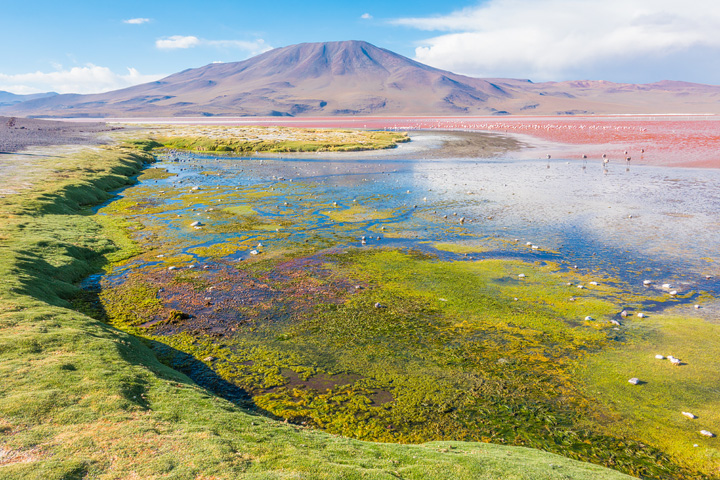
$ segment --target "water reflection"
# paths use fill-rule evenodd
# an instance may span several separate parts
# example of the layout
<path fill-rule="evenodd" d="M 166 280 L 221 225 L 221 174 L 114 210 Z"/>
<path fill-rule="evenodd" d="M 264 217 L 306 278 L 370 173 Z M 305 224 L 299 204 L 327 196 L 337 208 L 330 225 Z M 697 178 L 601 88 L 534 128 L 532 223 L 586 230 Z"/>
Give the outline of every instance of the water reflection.
<path fill-rule="evenodd" d="M 272 157 L 233 158 L 182 154 L 162 157 L 159 166 L 177 175 L 170 178 L 146 181 L 122 194 L 126 197 L 155 195 L 163 208 L 159 213 L 141 215 L 143 222 L 154 227 L 154 236 L 201 261 L 197 248 L 238 239 L 240 234 L 248 245 L 256 240 L 264 242 L 266 249 L 283 242 L 319 242 L 326 247 L 335 244 L 361 246 L 360 237 L 369 237 L 364 246 L 405 246 L 434 251 L 433 242 L 495 242 L 473 257 L 496 256 L 559 261 L 568 266 L 600 270 L 636 285 L 648 278 L 660 283 L 672 282 L 684 290 L 697 289 L 718 293 L 717 276 L 720 211 L 720 170 L 638 166 L 582 160 L 441 159 L 428 160 L 372 155 L 347 159 Z M 230 194 L 239 189 L 256 191 L 258 200 L 251 206 L 259 216 L 277 221 L 279 227 L 258 231 L 221 231 L 210 228 L 187 232 L 188 219 L 212 218 L 208 211 L 233 206 Z M 238 260 L 248 256 L 248 249 L 228 253 L 228 259 Z M 203 195 L 188 206 L 186 199 L 199 193 L 189 188 L 197 186 Z M 361 212 L 346 218 L 331 212 Z M 362 213 L 385 211 L 381 216 Z M 535 251 L 526 242 L 540 246 Z"/>

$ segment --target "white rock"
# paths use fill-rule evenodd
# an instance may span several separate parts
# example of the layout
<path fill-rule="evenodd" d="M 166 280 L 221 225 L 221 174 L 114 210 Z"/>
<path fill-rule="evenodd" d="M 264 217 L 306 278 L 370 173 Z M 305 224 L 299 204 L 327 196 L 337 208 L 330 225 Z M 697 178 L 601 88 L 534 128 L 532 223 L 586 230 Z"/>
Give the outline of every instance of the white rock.
<path fill-rule="evenodd" d="M 618 326 L 622 325 L 616 320 L 612 319 L 611 318 L 610 323 L 614 325 Z"/>
<path fill-rule="evenodd" d="M 691 419 L 695 419 L 697 418 L 695 414 L 688 412 L 684 412 L 683 410 L 682 415 L 683 415 Z"/>
<path fill-rule="evenodd" d="M 199 221 L 195 221 L 190 224 L 190 226 L 195 227 L 199 226 L 203 226 L 203 223 Z"/>
<path fill-rule="evenodd" d="M 674 296 L 676 296 L 678 294 L 677 290 L 673 290 L 669 292 L 669 295 Z"/>
<path fill-rule="evenodd" d="M 697 304 L 695 305 L 694 306 L 695 309 L 700 309 L 701 307 L 701 306 Z"/>
<path fill-rule="evenodd" d="M 637 315 L 637 317 L 641 318 L 645 318 L 648 316 L 642 312 L 639 312 Z"/>
<path fill-rule="evenodd" d="M 252 255 L 258 255 L 260 252 L 256 250 L 251 250 L 250 253 Z"/>
<path fill-rule="evenodd" d="M 627 311 L 625 310 L 623 310 L 620 314 L 620 315 L 622 318 L 626 318 L 629 315 Z"/>
<path fill-rule="evenodd" d="M 644 280 L 643 283 L 643 285 L 648 285 L 652 284 L 652 281 L 650 280 Z"/>
<path fill-rule="evenodd" d="M 177 269 L 177 267 L 175 266 L 171 266 L 167 268 L 169 269 L 167 270 L 172 271 Z"/>
<path fill-rule="evenodd" d="M 634 385 L 635 385 L 639 384 L 640 380 L 637 378 L 634 377 L 630 379 L 629 378 L 628 382 Z"/>
<path fill-rule="evenodd" d="M 582 285 L 578 285 L 577 288 L 582 289 L 586 288 Z"/>
<path fill-rule="evenodd" d="M 589 282 L 589 283 L 594 286 L 598 286 L 599 284 L 598 282 L 593 281 Z"/>
<path fill-rule="evenodd" d="M 669 289 L 671 288 L 671 284 L 666 283 L 662 285 L 662 288 L 665 289 Z"/>
<path fill-rule="evenodd" d="M 714 437 L 716 436 L 712 433 L 706 430 L 701 430 L 700 433 L 705 436 L 710 437 Z"/>
<path fill-rule="evenodd" d="M 521 273 L 521 274 L 518 275 L 519 278 L 525 278 L 526 276 L 526 275 Z"/>

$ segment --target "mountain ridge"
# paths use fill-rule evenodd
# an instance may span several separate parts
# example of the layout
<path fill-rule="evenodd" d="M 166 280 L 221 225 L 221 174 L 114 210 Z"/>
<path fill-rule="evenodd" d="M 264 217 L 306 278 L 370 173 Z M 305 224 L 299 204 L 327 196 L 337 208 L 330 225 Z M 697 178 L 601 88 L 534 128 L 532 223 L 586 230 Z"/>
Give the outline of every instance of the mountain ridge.
<path fill-rule="evenodd" d="M 669 80 L 647 84 L 625 84 L 594 80 L 534 83 L 524 79 L 475 78 L 435 68 L 363 41 L 352 40 L 337 42 L 305 43 L 277 48 L 240 62 L 214 63 L 181 71 L 157 81 L 109 92 L 88 95 L 68 94 L 34 99 L 0 107 L 0 114 L 21 116 L 118 117 L 171 116 L 233 116 L 442 115 L 561 114 L 575 113 L 598 114 L 652 113 L 720 113 L 720 87 Z"/>

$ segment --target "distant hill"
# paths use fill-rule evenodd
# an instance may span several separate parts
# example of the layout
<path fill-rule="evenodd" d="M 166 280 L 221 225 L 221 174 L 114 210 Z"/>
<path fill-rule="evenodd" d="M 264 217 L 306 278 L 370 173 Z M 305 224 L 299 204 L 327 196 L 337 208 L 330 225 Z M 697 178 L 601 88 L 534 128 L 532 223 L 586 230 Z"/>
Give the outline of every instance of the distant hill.
<path fill-rule="evenodd" d="M 33 99 L 0 108 L 0 113 L 7 115 L 80 117 L 209 116 L 415 115 L 588 114 L 635 113 L 720 113 L 720 86 L 666 81 L 640 85 L 595 81 L 533 83 L 529 80 L 473 78 L 434 68 L 362 41 L 299 44 L 273 50 L 241 62 L 213 64 L 180 72 L 158 81 L 100 94 L 82 95 L 75 94 Z"/>
<path fill-rule="evenodd" d="M 53 96 L 58 95 L 57 93 L 53 92 L 34 94 L 30 94 L 26 95 L 15 94 L 5 91 L 0 91 L 0 107 L 9 106 L 24 102 L 30 100 L 46 98 Z"/>

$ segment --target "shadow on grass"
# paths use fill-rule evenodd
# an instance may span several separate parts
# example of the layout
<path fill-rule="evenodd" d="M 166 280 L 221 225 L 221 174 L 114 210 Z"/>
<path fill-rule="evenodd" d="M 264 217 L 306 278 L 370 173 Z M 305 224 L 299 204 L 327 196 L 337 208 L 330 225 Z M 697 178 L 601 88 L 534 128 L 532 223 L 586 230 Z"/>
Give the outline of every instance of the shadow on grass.
<path fill-rule="evenodd" d="M 173 369 L 186 375 L 198 385 L 214 394 L 227 400 L 241 408 L 262 414 L 269 417 L 277 418 L 267 412 L 260 412 L 249 394 L 243 389 L 223 378 L 203 362 L 188 354 L 160 342 L 144 339 L 142 340 L 152 349 L 159 361 Z"/>
<path fill-rule="evenodd" d="M 243 389 L 223 378 L 201 360 L 161 342 L 123 332 L 132 336 L 151 350 L 158 362 L 177 372 L 185 375 L 197 385 L 245 410 L 249 413 L 260 414 L 277 420 L 278 417 L 257 407 L 248 393 Z M 106 324 L 108 316 L 100 299 L 100 288 L 98 284 L 93 284 L 89 287 L 78 291 L 72 302 L 73 308 L 80 312 Z M 144 390 L 143 385 L 133 385 L 126 393 L 126 399 L 144 408 L 142 397 Z M 131 349 L 121 349 L 121 354 L 128 363 L 145 365 Z M 168 377 L 161 372 L 155 371 L 158 375 Z M 181 381 L 176 378 L 172 378 L 173 381 Z"/>

